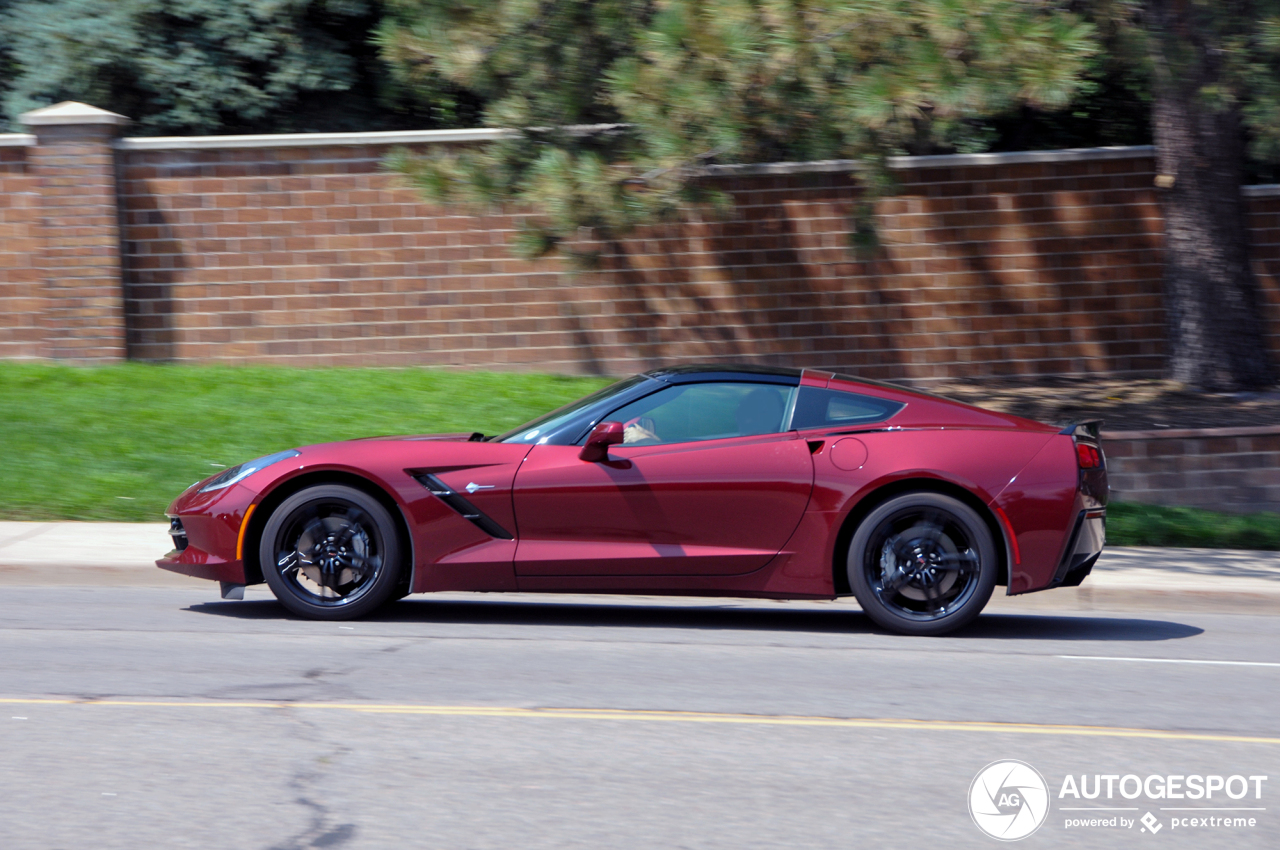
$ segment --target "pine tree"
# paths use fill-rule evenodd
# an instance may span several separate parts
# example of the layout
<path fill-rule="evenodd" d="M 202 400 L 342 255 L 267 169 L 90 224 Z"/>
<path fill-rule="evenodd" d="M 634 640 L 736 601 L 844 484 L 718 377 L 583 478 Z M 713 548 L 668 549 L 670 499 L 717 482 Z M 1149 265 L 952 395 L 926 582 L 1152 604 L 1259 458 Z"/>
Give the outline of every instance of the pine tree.
<path fill-rule="evenodd" d="M 474 152 L 413 157 L 402 153 L 395 161 L 431 199 L 482 208 L 511 201 L 535 206 L 541 214 L 526 219 L 516 247 L 521 255 L 537 257 L 560 249 L 577 261 L 589 262 L 564 247 L 583 227 L 605 234 L 623 232 L 644 221 L 663 215 L 661 202 L 626 191 L 625 173 L 614 165 L 636 159 L 637 135 L 620 123 L 624 120 L 610 96 L 605 75 L 616 62 L 635 53 L 636 40 L 654 13 L 650 0 L 597 0 L 593 2 L 558 2 L 554 0 L 390 0 L 378 38 L 402 83 L 427 97 L 442 84 L 457 85 L 485 104 L 483 125 L 516 130 L 507 138 Z"/>
<path fill-rule="evenodd" d="M 12 122 L 26 110 L 64 100 L 78 100 L 125 114 L 134 120 L 132 132 L 145 134 L 349 130 L 454 123 L 456 104 L 444 89 L 432 98 L 402 99 L 382 82 L 390 75 L 369 36 L 380 15 L 380 4 L 370 0 L 0 0 L 0 42 L 4 111 Z"/>
<path fill-rule="evenodd" d="M 1068 103 L 1095 51 L 1092 27 L 1057 3 L 1027 3 L 1020 0 L 872 0 L 829 2 L 798 0 L 599 0 L 592 2 L 509 0 L 394 0 L 380 36 L 385 50 L 407 82 L 429 87 L 444 79 L 488 100 L 484 123 L 514 130 L 511 138 L 480 152 L 400 158 L 396 162 L 430 198 L 479 206 L 512 201 L 540 212 L 529 218 L 518 248 L 535 257 L 561 249 L 587 227 L 600 239 L 615 239 L 637 224 L 677 216 L 695 207 L 724 201 L 698 179 L 708 164 L 847 157 L 865 160 L 868 198 L 881 189 L 887 155 L 984 148 L 991 133 L 979 120 L 1027 103 L 1054 109 Z"/>

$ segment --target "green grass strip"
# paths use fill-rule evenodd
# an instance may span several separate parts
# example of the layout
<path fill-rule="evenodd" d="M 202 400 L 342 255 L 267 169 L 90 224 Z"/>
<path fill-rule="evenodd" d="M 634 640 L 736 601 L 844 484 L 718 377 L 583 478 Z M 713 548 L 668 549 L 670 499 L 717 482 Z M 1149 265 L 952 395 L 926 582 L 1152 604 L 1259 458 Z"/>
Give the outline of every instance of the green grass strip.
<path fill-rule="evenodd" d="M 1107 544 L 1114 546 L 1153 546 L 1269 550 L 1280 550 L 1280 514 L 1262 512 L 1249 514 L 1231 514 L 1186 507 L 1171 507 L 1133 503 L 1113 502 L 1107 508 Z"/>
<path fill-rule="evenodd" d="M 501 432 L 607 384 L 609 379 L 443 370 L 202 366 L 132 363 L 95 367 L 76 367 L 38 363 L 0 362 L 0 520 L 162 521 L 167 504 L 188 485 L 230 465 L 286 448 L 355 437 L 464 431 Z"/>

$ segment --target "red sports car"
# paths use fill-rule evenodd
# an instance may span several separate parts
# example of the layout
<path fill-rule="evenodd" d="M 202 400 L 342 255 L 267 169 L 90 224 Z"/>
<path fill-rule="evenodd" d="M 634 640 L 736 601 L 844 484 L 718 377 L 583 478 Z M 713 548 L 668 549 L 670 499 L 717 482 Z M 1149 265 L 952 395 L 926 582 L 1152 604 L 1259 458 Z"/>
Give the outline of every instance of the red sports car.
<path fill-rule="evenodd" d="M 222 582 L 223 598 L 241 598 L 244 585 L 265 581 L 283 605 L 306 618 L 341 619 L 361 616 L 408 593 L 444 590 L 662 594 L 786 598 L 830 598 L 853 594 L 867 614 L 885 628 L 908 634 L 937 635 L 971 622 L 1000 584 L 1012 595 L 1081 583 L 1099 557 L 1104 541 L 1107 480 L 1096 422 L 1062 429 L 885 384 L 819 371 L 756 367 L 688 366 L 651 371 L 619 382 L 499 436 L 467 434 L 372 438 L 291 449 L 233 467 L 187 489 L 168 509 L 176 549 L 157 562 L 162 568 Z"/>

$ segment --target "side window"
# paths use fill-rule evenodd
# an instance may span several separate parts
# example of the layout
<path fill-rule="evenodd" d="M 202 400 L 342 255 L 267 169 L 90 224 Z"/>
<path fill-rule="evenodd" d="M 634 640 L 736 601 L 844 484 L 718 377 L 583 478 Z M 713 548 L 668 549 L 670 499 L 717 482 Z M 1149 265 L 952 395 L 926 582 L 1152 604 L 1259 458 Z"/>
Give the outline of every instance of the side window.
<path fill-rule="evenodd" d="M 904 404 L 867 396 L 834 390 L 800 387 L 791 424 L 792 429 L 801 429 L 827 427 L 853 426 L 885 420 L 903 408 Z"/>
<path fill-rule="evenodd" d="M 624 444 L 647 445 L 684 442 L 781 432 L 794 388 L 782 385 L 734 382 L 688 384 L 672 386 L 616 410 L 604 418 L 611 421 L 619 421 L 626 425 Z"/>

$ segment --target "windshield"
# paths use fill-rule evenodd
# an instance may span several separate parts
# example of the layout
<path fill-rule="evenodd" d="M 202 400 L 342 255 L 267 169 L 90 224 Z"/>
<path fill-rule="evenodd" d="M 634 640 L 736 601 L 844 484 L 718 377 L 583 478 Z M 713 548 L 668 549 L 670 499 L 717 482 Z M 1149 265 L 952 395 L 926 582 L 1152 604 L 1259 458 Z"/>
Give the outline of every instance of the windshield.
<path fill-rule="evenodd" d="M 642 375 L 637 375 L 611 385 L 592 394 L 561 407 L 494 438 L 493 442 L 530 443 L 546 442 L 548 437 L 589 407 L 595 406 L 644 382 L 650 380 Z"/>

